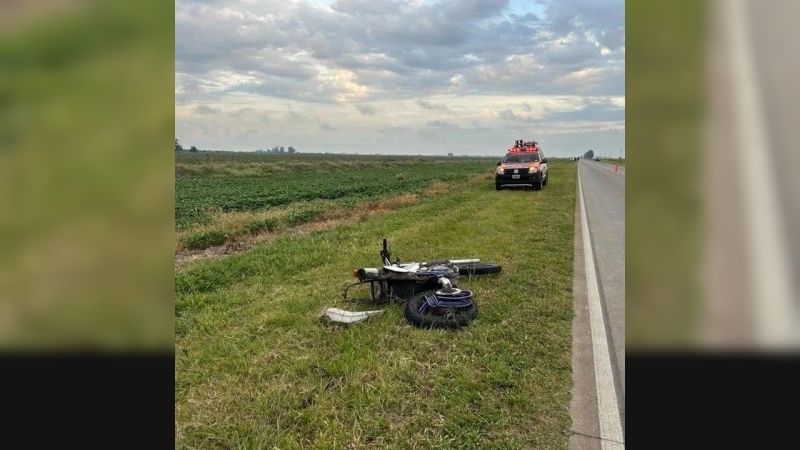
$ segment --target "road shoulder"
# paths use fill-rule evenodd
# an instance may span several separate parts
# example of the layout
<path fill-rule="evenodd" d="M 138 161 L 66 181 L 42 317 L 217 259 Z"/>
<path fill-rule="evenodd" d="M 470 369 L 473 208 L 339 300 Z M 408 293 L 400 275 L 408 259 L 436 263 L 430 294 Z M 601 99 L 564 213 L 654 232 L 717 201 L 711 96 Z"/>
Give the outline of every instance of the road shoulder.
<path fill-rule="evenodd" d="M 580 195 L 576 196 L 575 215 L 573 301 L 574 314 L 572 326 L 573 343 L 572 348 L 572 362 L 573 376 L 572 397 L 570 405 L 570 415 L 572 419 L 569 442 L 570 449 L 577 450 L 601 450 L 601 445 L 599 423 L 597 414 L 598 408 L 595 389 L 594 368 L 591 335 L 590 330 L 588 298 L 581 222 L 582 216 L 580 201 Z"/>

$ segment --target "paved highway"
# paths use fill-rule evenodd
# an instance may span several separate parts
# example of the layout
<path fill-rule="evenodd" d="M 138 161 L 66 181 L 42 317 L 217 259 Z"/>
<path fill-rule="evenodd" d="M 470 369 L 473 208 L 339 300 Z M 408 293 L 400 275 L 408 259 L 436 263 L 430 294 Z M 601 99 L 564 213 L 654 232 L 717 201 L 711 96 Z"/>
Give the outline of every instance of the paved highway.
<path fill-rule="evenodd" d="M 709 263 L 707 314 L 709 318 L 704 331 L 704 345 L 714 348 L 800 348 L 800 318 L 796 280 L 800 279 L 800 240 L 796 231 L 800 228 L 800 179 L 796 175 L 800 154 L 793 147 L 798 132 L 796 115 L 798 95 L 793 70 L 798 62 L 796 41 L 787 36 L 796 35 L 796 18 L 800 12 L 800 3 L 793 1 L 758 2 L 741 0 L 719 1 L 712 2 L 711 42 L 712 76 L 710 138 L 707 166 Z"/>
<path fill-rule="evenodd" d="M 578 163 L 579 188 L 576 215 L 574 301 L 576 318 L 573 323 L 573 398 L 571 407 L 573 423 L 570 445 L 572 449 L 624 449 L 625 395 L 625 168 L 581 159 Z"/>

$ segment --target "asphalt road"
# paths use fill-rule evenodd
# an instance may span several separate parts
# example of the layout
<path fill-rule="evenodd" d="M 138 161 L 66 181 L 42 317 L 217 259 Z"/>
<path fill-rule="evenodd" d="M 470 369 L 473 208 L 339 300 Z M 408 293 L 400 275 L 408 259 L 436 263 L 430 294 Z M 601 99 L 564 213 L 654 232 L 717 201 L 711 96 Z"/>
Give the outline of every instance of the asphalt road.
<path fill-rule="evenodd" d="M 577 164 L 580 183 L 576 214 L 574 299 L 576 317 L 573 324 L 573 398 L 571 408 L 573 424 L 570 446 L 575 449 L 624 448 L 625 398 L 625 168 L 581 159 Z M 584 223 L 588 228 L 588 238 L 584 233 Z"/>
<path fill-rule="evenodd" d="M 712 2 L 711 43 L 711 76 L 714 81 L 711 92 L 710 144 L 706 164 L 709 254 L 708 303 L 704 345 L 714 348 L 767 348 L 800 347 L 800 307 L 797 300 L 797 281 L 800 277 L 800 235 L 792 230 L 800 230 L 800 180 L 795 173 L 800 161 L 800 154 L 792 146 L 798 133 L 797 114 L 798 89 L 793 76 L 800 60 L 796 41 L 787 36 L 797 33 L 795 19 L 800 12 L 800 3 L 793 1 L 754 2 L 741 0 L 723 1 Z"/>
<path fill-rule="evenodd" d="M 624 168 L 615 174 L 613 166 L 589 161 L 581 161 L 579 165 L 579 171 L 587 213 L 600 287 L 600 292 L 606 311 L 613 350 L 616 355 L 612 355 L 619 370 L 622 390 L 624 397 L 625 313 L 625 181 Z"/>
<path fill-rule="evenodd" d="M 777 197 L 779 215 L 778 220 L 782 222 L 783 237 L 789 251 L 790 281 L 794 280 L 792 291 L 795 299 L 797 294 L 797 282 L 800 278 L 800 235 L 789 230 L 800 230 L 800 179 L 797 175 L 797 169 L 800 165 L 800 154 L 795 147 L 800 134 L 797 124 L 798 117 L 797 108 L 800 92 L 795 75 L 800 65 L 800 52 L 797 45 L 797 19 L 800 15 L 800 2 L 785 0 L 779 2 L 770 2 L 769 8 L 752 1 L 747 4 L 745 15 L 749 23 L 753 65 L 761 101 L 765 124 L 770 165 L 768 169 L 774 180 L 774 193 Z"/>

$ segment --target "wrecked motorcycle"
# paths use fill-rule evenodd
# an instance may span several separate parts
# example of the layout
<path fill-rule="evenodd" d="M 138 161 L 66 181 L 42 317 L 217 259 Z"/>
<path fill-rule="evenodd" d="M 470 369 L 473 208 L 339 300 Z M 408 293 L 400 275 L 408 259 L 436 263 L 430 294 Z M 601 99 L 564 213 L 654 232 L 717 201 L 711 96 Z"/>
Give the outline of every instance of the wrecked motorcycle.
<path fill-rule="evenodd" d="M 482 262 L 478 259 L 438 260 L 401 263 L 399 257 L 392 262 L 386 239 L 383 239 L 383 247 L 380 253 L 382 266 L 378 268 L 360 268 L 352 272 L 357 281 L 346 285 L 342 295 L 345 300 L 375 304 L 398 303 L 404 304 L 404 315 L 412 325 L 422 328 L 439 328 L 452 329 L 466 326 L 477 317 L 478 311 L 471 291 L 457 287 L 459 275 L 483 275 L 499 273 L 503 268 L 498 264 Z M 351 323 L 370 318 L 383 310 L 373 311 L 351 312 L 331 307 L 327 312 L 327 316 L 330 320 L 343 323 Z M 360 286 L 369 284 L 369 299 L 348 299 L 348 291 L 355 286 Z"/>

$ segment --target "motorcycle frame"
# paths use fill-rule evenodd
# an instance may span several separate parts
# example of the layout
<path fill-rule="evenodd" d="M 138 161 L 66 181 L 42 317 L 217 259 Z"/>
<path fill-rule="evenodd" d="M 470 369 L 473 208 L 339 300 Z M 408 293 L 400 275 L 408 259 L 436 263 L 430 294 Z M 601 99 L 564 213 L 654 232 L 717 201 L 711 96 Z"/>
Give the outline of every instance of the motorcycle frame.
<path fill-rule="evenodd" d="M 427 274 L 421 275 L 416 272 L 396 272 L 383 268 L 375 269 L 360 269 L 357 274 L 359 280 L 345 286 L 343 293 L 343 299 L 347 300 L 348 292 L 353 287 L 370 284 L 370 296 L 369 301 L 377 303 L 385 303 L 391 301 L 406 301 L 414 295 L 424 291 L 436 289 L 440 285 L 439 280 L 441 276 L 434 274 Z M 391 262 L 391 254 L 387 245 L 387 240 L 383 238 L 383 247 L 380 253 L 381 259 L 385 266 L 394 266 L 401 268 L 418 264 L 416 263 L 400 264 L 399 258 L 395 261 Z M 456 277 L 448 278 L 455 288 L 458 270 L 453 264 L 457 261 L 441 260 L 439 261 L 428 261 L 418 265 L 422 267 L 428 267 L 436 265 L 447 265 L 456 270 Z M 458 260 L 458 262 L 478 262 L 477 258 L 467 260 Z M 377 274 L 368 272 L 368 270 L 373 272 L 377 271 Z"/>

